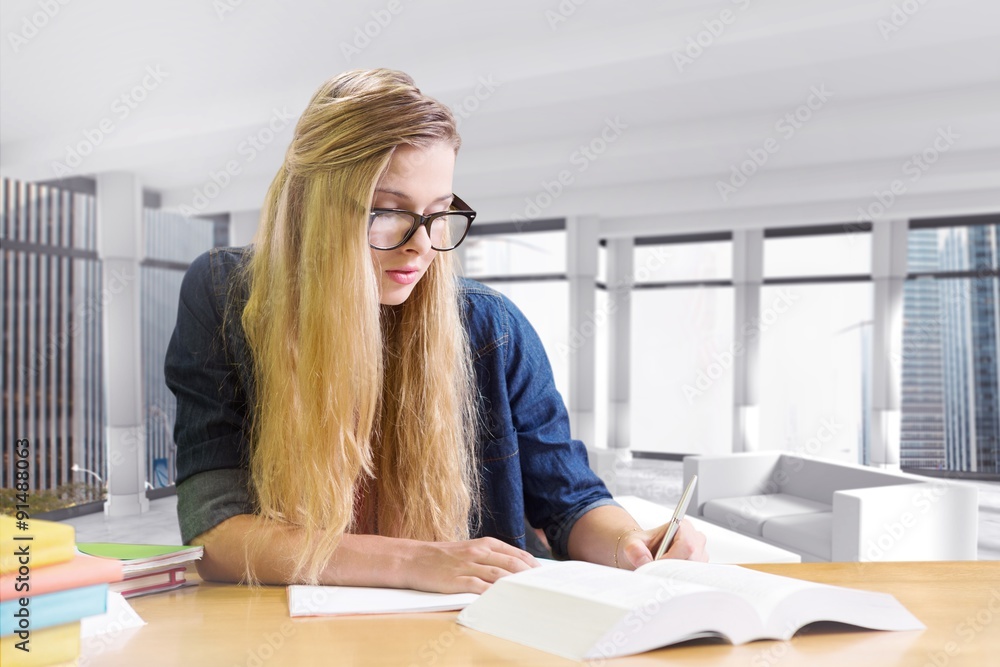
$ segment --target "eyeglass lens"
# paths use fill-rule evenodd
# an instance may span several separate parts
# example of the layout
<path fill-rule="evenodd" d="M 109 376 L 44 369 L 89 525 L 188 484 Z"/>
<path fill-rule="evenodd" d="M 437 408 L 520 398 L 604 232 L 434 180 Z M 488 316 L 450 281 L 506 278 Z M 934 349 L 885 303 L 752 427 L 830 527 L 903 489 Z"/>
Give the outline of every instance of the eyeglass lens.
<path fill-rule="evenodd" d="M 413 226 L 414 220 L 411 216 L 404 213 L 385 212 L 374 215 L 369 232 L 369 243 L 375 247 L 384 248 L 390 248 L 399 245 Z M 443 215 L 430 222 L 430 238 L 432 247 L 436 249 L 451 249 L 461 240 L 465 233 L 468 225 L 468 220 L 464 215 Z"/>

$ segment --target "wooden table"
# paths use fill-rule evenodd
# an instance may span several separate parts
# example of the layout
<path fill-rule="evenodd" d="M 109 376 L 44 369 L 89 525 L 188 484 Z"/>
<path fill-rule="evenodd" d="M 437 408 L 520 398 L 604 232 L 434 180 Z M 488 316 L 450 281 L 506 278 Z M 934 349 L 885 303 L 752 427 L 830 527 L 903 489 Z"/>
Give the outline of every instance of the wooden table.
<path fill-rule="evenodd" d="M 246 667 L 324 665 L 391 665 L 433 667 L 447 665 L 575 665 L 581 664 L 457 626 L 454 613 L 289 619 L 284 587 L 249 588 L 204 583 L 199 586 L 131 600 L 134 608 L 149 624 L 143 627 L 84 640 L 80 665 L 177 666 Z M 928 626 L 924 632 L 880 632 L 811 626 L 788 642 L 762 641 L 735 647 L 712 640 L 700 640 L 635 656 L 587 663 L 591 665 L 730 665 L 742 667 L 783 667 L 794 665 L 853 667 L 904 665 L 943 667 L 970 665 L 981 667 L 1000 664 L 1000 562 L 767 564 L 747 566 L 757 570 L 814 581 L 891 593 Z"/>

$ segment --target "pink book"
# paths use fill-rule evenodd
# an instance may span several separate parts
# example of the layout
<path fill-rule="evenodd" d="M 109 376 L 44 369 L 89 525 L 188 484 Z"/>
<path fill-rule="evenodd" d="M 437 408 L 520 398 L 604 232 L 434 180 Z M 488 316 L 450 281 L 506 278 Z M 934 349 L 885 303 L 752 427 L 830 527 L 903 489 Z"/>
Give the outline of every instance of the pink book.
<path fill-rule="evenodd" d="M 102 583 L 119 582 L 123 577 L 122 565 L 119 561 L 76 554 L 72 560 L 59 564 L 31 567 L 25 575 L 15 571 L 0 576 L 0 602 Z"/>

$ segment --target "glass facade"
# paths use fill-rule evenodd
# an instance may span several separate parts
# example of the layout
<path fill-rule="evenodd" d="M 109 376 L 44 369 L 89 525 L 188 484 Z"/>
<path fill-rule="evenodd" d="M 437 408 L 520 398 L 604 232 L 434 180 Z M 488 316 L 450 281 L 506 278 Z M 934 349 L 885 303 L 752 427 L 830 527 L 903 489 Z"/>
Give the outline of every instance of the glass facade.
<path fill-rule="evenodd" d="M 903 384 L 901 466 L 907 468 L 986 473 L 1000 473 L 1000 392 L 998 388 L 998 351 L 1000 347 L 1000 279 L 995 275 L 998 264 L 998 225 L 911 229 L 908 249 L 909 269 L 914 279 L 907 282 L 904 309 Z"/>
<path fill-rule="evenodd" d="M 13 497 L 15 469 L 13 442 L 25 438 L 29 444 L 28 480 L 35 513 L 103 499 L 107 482 L 102 322 L 104 305 L 117 294 L 115 285 L 102 286 L 102 267 L 97 245 L 98 231 L 94 185 L 81 179 L 63 187 L 4 180 L 0 195 L 0 237 L 3 241 L 3 268 L 0 279 L 4 302 L 0 324 L 2 330 L 3 426 L 5 441 L 0 489 L 0 503 L 6 508 Z M 214 244 L 217 223 L 144 209 L 145 258 L 141 264 L 141 358 L 147 453 L 146 480 L 153 486 L 170 486 L 174 479 L 174 401 L 163 381 L 163 356 L 175 322 L 180 283 L 190 260 Z"/>
<path fill-rule="evenodd" d="M 4 438 L 0 498 L 7 512 L 13 507 L 16 465 L 24 466 L 35 512 L 102 499 L 104 492 L 105 468 L 102 333 L 102 309 L 106 298 L 97 251 L 96 201 L 93 194 L 5 179 L 0 190 L 0 236 L 3 246 L 3 268 L 0 272 L 2 349 L 3 402 L 2 417 Z M 16 463 L 14 442 L 25 439 L 28 458 Z"/>

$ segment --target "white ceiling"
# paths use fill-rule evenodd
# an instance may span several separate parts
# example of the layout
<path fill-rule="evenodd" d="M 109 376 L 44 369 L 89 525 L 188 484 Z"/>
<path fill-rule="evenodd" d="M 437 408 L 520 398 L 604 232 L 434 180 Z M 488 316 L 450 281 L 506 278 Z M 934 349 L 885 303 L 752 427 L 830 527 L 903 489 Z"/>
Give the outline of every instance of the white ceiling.
<path fill-rule="evenodd" d="M 1 9 L 0 173 L 28 180 L 52 180 L 71 147 L 104 135 L 72 174 L 135 171 L 146 188 L 162 193 L 164 207 L 186 206 L 204 213 L 256 210 L 291 137 L 292 122 L 258 151 L 243 143 L 284 113 L 296 118 L 320 82 L 348 68 L 387 66 L 408 71 L 425 91 L 460 111 L 463 142 L 454 188 L 490 222 L 524 214 L 529 200 L 546 204 L 544 184 L 563 176 L 572 181 L 538 213 L 543 217 L 597 215 L 605 235 L 854 220 L 898 180 L 903 189 L 884 215 L 894 217 L 1000 212 L 1000 4 L 993 0 L 691 0 L 618 2 L 566 0 L 460 3 L 454 0 L 386 0 L 352 3 L 265 0 L 75 1 L 45 17 L 40 0 L 4 0 Z M 724 201 L 717 184 L 771 137 L 775 151 L 748 181 Z M 205 205 L 194 196 L 233 160 L 241 172 Z M 809 100 L 814 89 L 831 93 L 792 134 L 783 117 Z M 609 120 L 624 127 L 593 161 L 575 151 L 599 136 Z M 149 90 L 126 117 L 120 100 L 146 77 Z M 676 56 L 697 38 L 707 45 L 694 60 L 679 68 Z M 344 51 L 366 27 L 375 35 L 357 54 Z M 938 160 L 922 172 L 907 161 L 926 150 Z M 165 73 L 159 83 L 146 75 L 150 69 Z"/>

